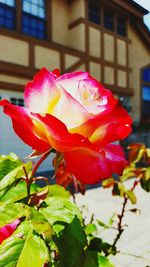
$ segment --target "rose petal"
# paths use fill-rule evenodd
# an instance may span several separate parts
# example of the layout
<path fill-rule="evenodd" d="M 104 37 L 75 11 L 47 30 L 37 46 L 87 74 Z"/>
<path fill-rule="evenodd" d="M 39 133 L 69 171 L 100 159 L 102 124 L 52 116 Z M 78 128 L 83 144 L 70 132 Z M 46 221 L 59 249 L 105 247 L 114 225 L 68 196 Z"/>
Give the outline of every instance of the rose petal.
<path fill-rule="evenodd" d="M 3 106 L 4 108 L 4 113 L 8 115 L 9 115 L 12 120 L 13 126 L 15 132 L 24 142 L 30 146 L 35 150 L 42 152 L 48 151 L 51 147 L 47 140 L 43 140 L 39 137 L 37 136 L 33 130 L 33 126 L 34 126 L 30 116 L 30 114 L 25 108 L 21 107 L 15 106 L 8 101 L 6 100 L 1 100 L 0 102 L 0 106 Z"/>
<path fill-rule="evenodd" d="M 62 88 L 59 88 L 60 95 L 60 99 L 59 100 L 55 106 L 51 114 L 63 122 L 67 127 L 69 129 L 73 128 L 87 121 L 89 118 L 90 117 L 87 111 L 83 108 L 79 102 L 75 99 L 66 91 Z"/>
<path fill-rule="evenodd" d="M 113 173 L 115 173 L 121 175 L 124 168 L 128 163 L 126 159 L 125 160 L 125 155 L 123 150 L 121 146 L 119 145 L 111 144 L 109 144 L 105 146 L 105 156 L 107 160 L 107 161 L 111 167 L 112 174 Z"/>
<path fill-rule="evenodd" d="M 106 160 L 104 160 L 103 154 L 99 153 L 96 151 L 91 150 L 84 148 L 86 149 L 79 149 L 75 151 L 71 152 L 64 153 L 64 157 L 66 161 L 66 167 L 67 171 L 75 175 L 76 178 L 83 184 L 93 184 L 99 182 L 106 177 L 108 177 L 111 175 L 111 171 L 108 165 Z"/>
<path fill-rule="evenodd" d="M 60 152 L 70 151 L 75 150 L 79 147 L 83 147 L 90 146 L 90 142 L 81 135 L 77 134 L 72 134 L 68 132 L 67 128 L 64 123 L 63 123 L 55 117 L 49 114 L 47 114 L 43 116 L 39 114 L 32 114 L 33 117 L 32 117 L 34 125 L 34 132 L 36 132 L 36 134 L 40 136 L 40 132 L 45 135 L 48 141 L 53 148 Z"/>
<path fill-rule="evenodd" d="M 120 106 L 117 106 L 109 115 L 105 116 L 99 116 L 99 118 L 92 119 L 94 120 L 90 122 L 97 127 L 89 138 L 90 141 L 96 145 L 100 145 L 102 146 L 106 144 L 114 142 L 118 140 L 121 140 L 125 138 L 131 133 L 132 129 L 131 127 L 132 121 L 125 109 Z"/>
<path fill-rule="evenodd" d="M 58 91 L 56 87 L 55 88 L 55 83 L 56 75 L 43 68 L 42 70 L 35 75 L 33 81 L 27 83 L 24 94 L 26 107 L 30 112 L 41 113 L 51 113 L 53 109 L 58 101 L 60 97 L 59 89 Z"/>
<path fill-rule="evenodd" d="M 76 178 L 83 184 L 93 184 L 99 182 L 104 179 L 107 178 L 111 177 L 112 173 L 120 174 L 127 162 L 126 162 L 123 151 L 121 147 L 116 145 L 109 145 L 98 151 L 100 152 L 92 150 L 84 148 L 76 150 L 76 151 L 67 152 L 63 155 L 66 161 L 66 167 L 67 171 L 75 175 Z"/>
<path fill-rule="evenodd" d="M 106 111 L 108 109 L 110 110 L 115 104 L 116 100 L 113 96 L 111 92 L 107 90 L 97 81 L 86 72 L 73 72 L 75 73 L 71 73 L 65 74 L 56 79 L 56 84 L 63 87 L 72 97 L 79 101 L 82 106 L 90 113 L 95 114 Z"/>
<path fill-rule="evenodd" d="M 91 118 L 86 122 L 78 127 L 75 128 L 70 130 L 71 134 L 75 132 L 81 134 L 85 137 L 89 138 L 89 140 L 97 145 L 104 145 L 108 143 L 115 142 L 115 141 L 120 140 L 128 136 L 132 130 L 131 127 L 132 121 L 125 109 L 118 105 L 116 107 L 115 105 L 114 110 L 113 110 L 108 113 L 104 113 L 97 116 L 95 116 Z"/>

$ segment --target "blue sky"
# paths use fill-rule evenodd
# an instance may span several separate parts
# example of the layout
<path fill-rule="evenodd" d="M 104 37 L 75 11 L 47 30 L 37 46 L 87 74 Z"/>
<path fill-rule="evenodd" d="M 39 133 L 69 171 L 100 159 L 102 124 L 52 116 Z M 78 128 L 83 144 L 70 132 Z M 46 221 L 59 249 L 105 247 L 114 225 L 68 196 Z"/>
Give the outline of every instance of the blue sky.
<path fill-rule="evenodd" d="M 140 5 L 147 9 L 148 11 L 149 9 L 149 14 L 145 15 L 144 18 L 144 22 L 147 26 L 149 29 L 150 31 L 150 0 L 133 0 L 136 2 Z"/>

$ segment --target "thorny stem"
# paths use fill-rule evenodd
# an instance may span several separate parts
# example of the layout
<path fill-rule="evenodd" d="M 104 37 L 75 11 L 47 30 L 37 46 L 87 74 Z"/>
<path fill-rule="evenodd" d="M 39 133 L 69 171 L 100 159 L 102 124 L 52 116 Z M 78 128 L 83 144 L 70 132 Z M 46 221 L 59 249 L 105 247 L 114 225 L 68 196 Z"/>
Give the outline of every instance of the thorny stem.
<path fill-rule="evenodd" d="M 37 170 L 44 160 L 48 157 L 51 152 L 51 150 L 49 151 L 43 155 L 35 165 L 32 171 L 30 179 L 34 179 L 33 178 Z"/>
<path fill-rule="evenodd" d="M 141 255 L 137 255 L 130 253 L 120 252 L 120 254 L 125 255 L 131 256 L 137 258 L 142 259 L 148 262 L 150 262 L 150 260 L 145 257 Z"/>
<path fill-rule="evenodd" d="M 30 185 L 29 187 L 30 182 L 29 179 L 28 174 L 25 167 L 23 165 L 23 170 L 25 174 L 26 179 L 27 193 L 27 204 L 30 198 Z"/>
<path fill-rule="evenodd" d="M 125 211 L 126 206 L 129 199 L 125 194 L 124 196 L 124 200 L 122 208 L 121 214 L 118 214 L 118 219 L 119 219 L 117 228 L 118 232 L 118 233 L 115 239 L 114 240 L 113 244 L 112 245 L 113 249 L 116 245 L 116 244 L 120 238 L 124 230 L 122 223 L 124 217 Z M 132 192 L 138 184 L 140 180 L 136 180 L 136 182 L 135 180 L 131 189 Z"/>
<path fill-rule="evenodd" d="M 34 177 L 37 170 L 44 160 L 48 157 L 51 152 L 51 150 L 49 151 L 42 156 L 37 162 L 34 167 L 31 173 L 30 177 L 29 179 L 28 174 L 24 166 L 23 169 L 26 177 L 27 193 L 27 202 L 29 205 L 30 199 L 30 190 L 32 182 L 35 180 Z"/>
<path fill-rule="evenodd" d="M 124 200 L 122 208 L 121 214 L 118 215 L 119 222 L 118 223 L 118 228 L 117 226 L 118 233 L 112 245 L 112 247 L 115 247 L 116 244 L 120 238 L 124 230 L 123 225 L 122 227 L 122 222 L 125 212 L 125 208 L 128 201 L 128 199 L 125 195 L 124 197 Z"/>

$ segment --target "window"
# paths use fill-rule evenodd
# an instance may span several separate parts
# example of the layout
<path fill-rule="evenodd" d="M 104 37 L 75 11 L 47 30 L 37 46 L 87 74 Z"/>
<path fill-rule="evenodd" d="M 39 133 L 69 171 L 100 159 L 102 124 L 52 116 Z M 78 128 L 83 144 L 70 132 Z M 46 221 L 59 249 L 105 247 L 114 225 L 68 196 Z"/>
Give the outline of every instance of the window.
<path fill-rule="evenodd" d="M 114 17 L 113 13 L 109 12 L 111 11 L 105 10 L 104 11 L 104 20 L 103 24 L 104 22 L 104 27 L 110 30 L 114 30 Z"/>
<path fill-rule="evenodd" d="M 119 99 L 120 102 L 123 107 L 129 112 L 131 112 L 131 110 L 132 110 L 130 97 L 124 96 L 120 96 Z"/>
<path fill-rule="evenodd" d="M 16 29 L 15 28 L 15 0 L 0 0 L 0 27 L 5 28 L 12 30 Z"/>
<path fill-rule="evenodd" d="M 96 0 L 89 0 L 88 3 L 88 11 L 89 21 L 93 22 L 97 24 L 100 24 L 100 2 Z"/>
<path fill-rule="evenodd" d="M 24 99 L 20 98 L 11 97 L 10 99 L 11 103 L 15 105 L 22 106 L 23 108 L 24 104 Z"/>
<path fill-rule="evenodd" d="M 142 106 L 142 116 L 144 121 L 150 120 L 150 67 L 146 67 L 148 68 L 145 68 L 142 72 L 143 83 L 142 98 L 143 103 Z"/>
<path fill-rule="evenodd" d="M 143 70 L 143 81 L 145 82 L 149 82 L 150 84 L 150 68 L 147 68 Z"/>
<path fill-rule="evenodd" d="M 45 39 L 46 37 L 46 22 L 45 5 L 45 1 L 43 0 L 23 0 L 22 3 L 23 6 L 22 7 L 23 12 L 22 19 L 22 32 L 28 35 L 42 39 Z"/>
<path fill-rule="evenodd" d="M 127 19 L 118 17 L 117 20 L 117 33 L 122 36 L 126 36 L 126 20 Z"/>

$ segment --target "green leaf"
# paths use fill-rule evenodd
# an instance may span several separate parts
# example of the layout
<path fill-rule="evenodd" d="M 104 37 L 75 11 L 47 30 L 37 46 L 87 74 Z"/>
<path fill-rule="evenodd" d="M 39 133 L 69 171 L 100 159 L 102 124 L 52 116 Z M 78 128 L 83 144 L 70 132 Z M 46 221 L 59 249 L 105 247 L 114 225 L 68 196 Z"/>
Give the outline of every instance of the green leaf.
<path fill-rule="evenodd" d="M 120 176 L 120 179 L 122 182 L 127 180 L 133 177 L 135 177 L 135 173 L 136 169 L 135 167 L 130 165 L 130 166 L 125 167 L 125 170 L 124 168 L 122 176 Z"/>
<path fill-rule="evenodd" d="M 79 210 L 76 205 L 75 205 L 69 200 L 65 198 L 57 197 L 49 197 L 44 200 L 47 206 L 46 208 L 42 208 L 41 207 L 40 212 L 45 215 L 50 223 L 51 224 L 53 224 L 58 221 L 63 222 L 70 223 L 73 219 L 75 215 L 80 219 L 82 218 Z"/>
<path fill-rule="evenodd" d="M 85 229 L 86 234 L 89 235 L 94 234 L 92 233 L 97 232 L 97 228 L 95 224 L 91 223 L 92 224 L 88 224 Z"/>
<path fill-rule="evenodd" d="M 111 226 L 112 226 L 114 222 L 115 216 L 116 218 L 116 213 L 114 212 L 110 218 L 108 223 L 110 227 Z"/>
<path fill-rule="evenodd" d="M 29 208 L 29 207 L 21 203 L 11 203 L 1 207 L 0 210 L 0 228 L 12 222 L 18 218 L 25 217 L 23 216 L 28 217 L 30 213 Z"/>
<path fill-rule="evenodd" d="M 18 166 L 12 170 L 3 177 L 0 182 L 0 191 L 4 189 L 8 186 L 12 184 L 15 180 L 25 176 L 25 174 L 23 168 L 24 166 L 25 168 L 27 173 L 29 173 L 32 167 L 32 164 L 33 163 L 29 162 L 25 164 L 22 164 Z"/>
<path fill-rule="evenodd" d="M 131 202 L 132 204 L 136 204 L 137 201 L 136 196 L 134 192 L 130 190 L 126 190 L 125 192 L 127 196 Z"/>
<path fill-rule="evenodd" d="M 102 220 L 97 219 L 97 221 L 98 225 L 106 229 L 110 228 L 109 227 L 108 225 L 101 221 Z"/>
<path fill-rule="evenodd" d="M 48 196 L 51 197 L 58 197 L 56 196 L 69 199 L 70 198 L 70 194 L 66 189 L 65 191 L 64 187 L 57 185 L 50 185 L 49 188 Z"/>
<path fill-rule="evenodd" d="M 43 236 L 43 237 L 46 241 L 50 241 L 52 239 L 52 235 L 53 231 L 51 226 L 49 222 L 45 216 L 38 211 L 33 208 L 30 208 L 30 222 L 32 225 L 34 230 L 36 230 L 36 232 Z"/>
<path fill-rule="evenodd" d="M 6 205 L 8 203 L 12 203 L 20 200 L 26 197 L 27 195 L 26 182 L 24 181 L 20 181 L 15 185 L 14 185 L 11 187 L 7 187 L 5 190 L 1 191 L 0 200 L 0 206 L 4 204 Z M 36 184 L 32 184 L 31 187 L 31 192 L 30 190 L 31 194 L 32 194 L 38 191 L 38 188 Z"/>
<path fill-rule="evenodd" d="M 86 257 L 84 263 L 84 267 L 114 267 L 114 266 L 109 260 L 109 259 L 103 256 L 99 253 L 92 251 L 87 250 L 86 253 Z"/>
<path fill-rule="evenodd" d="M 14 153 L 10 153 L 9 155 L 0 155 L 0 180 L 6 175 L 14 169 L 20 165 L 22 165 L 22 163 L 19 159 Z"/>
<path fill-rule="evenodd" d="M 141 186 L 146 192 L 150 192 L 150 178 L 149 180 L 143 179 L 141 179 L 140 182 Z"/>
<path fill-rule="evenodd" d="M 114 266 L 109 260 L 109 259 L 104 256 L 103 256 L 98 253 L 98 259 L 99 267 L 114 267 Z"/>
<path fill-rule="evenodd" d="M 58 233 L 56 235 L 54 239 L 58 248 L 60 255 L 60 261 L 63 267 L 81 267 L 83 266 L 84 254 L 84 248 L 86 244 L 86 236 L 84 232 L 79 219 L 75 216 L 71 223 L 65 225 L 64 229 Z M 57 222 L 57 224 L 61 224 L 61 222 Z"/>
<path fill-rule="evenodd" d="M 29 224 L 28 222 L 23 222 L 17 229 L 12 236 L 4 241 L 0 246 L 0 267 L 27 267 L 25 266 L 32 267 L 43 267 L 44 263 L 49 261 L 49 255 L 48 250 L 45 243 L 36 233 Z"/>
<path fill-rule="evenodd" d="M 101 252 L 102 250 L 102 239 L 101 238 L 93 237 L 95 238 L 91 239 L 90 243 L 88 247 L 88 248 L 90 251 L 94 251 Z"/>

